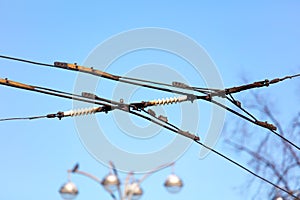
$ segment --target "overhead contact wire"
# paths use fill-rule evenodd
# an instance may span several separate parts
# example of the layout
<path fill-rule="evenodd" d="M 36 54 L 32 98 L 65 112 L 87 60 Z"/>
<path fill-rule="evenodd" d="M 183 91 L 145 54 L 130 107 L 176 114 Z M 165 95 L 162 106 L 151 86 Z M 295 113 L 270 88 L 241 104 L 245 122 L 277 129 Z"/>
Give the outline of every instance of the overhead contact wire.
<path fill-rule="evenodd" d="M 244 85 L 236 87 L 228 88 L 224 90 L 219 90 L 211 89 L 215 95 L 223 97 L 226 95 L 231 95 L 231 94 L 254 88 L 264 87 L 287 79 L 295 78 L 300 76 L 300 74 L 295 74 L 295 75 L 283 77 L 284 78 L 277 78 L 270 81 L 268 80 L 255 82 L 251 84 Z M 134 82 L 126 80 L 121 79 L 137 80 L 143 82 L 154 83 L 159 85 L 160 83 L 156 82 L 139 79 L 125 77 L 119 76 L 115 76 L 106 72 L 98 71 L 100 73 L 102 77 L 126 83 L 159 90 L 167 92 L 170 92 L 184 95 L 193 96 L 198 99 L 208 100 L 207 96 L 198 96 L 191 94 L 183 92 L 155 86 L 139 83 Z M 75 68 L 70 68 L 68 63 L 55 62 L 60 64 L 55 64 L 53 65 L 44 63 L 27 60 L 13 57 L 0 55 L 0 58 L 8 59 L 32 64 L 52 67 L 56 67 L 60 68 L 73 70 L 100 76 L 98 74 L 93 72 L 97 70 L 87 68 L 75 65 Z M 267 128 L 257 123 L 258 121 L 250 113 L 246 112 L 250 117 L 254 118 L 254 121 L 243 115 L 217 102 L 213 100 L 209 100 L 212 102 L 232 113 L 250 122 L 265 128 Z M 299 150 L 300 148 L 295 144 L 279 134 L 270 129 L 269 130 L 273 133 Z M 187 89 L 185 88 L 178 87 L 182 89 Z M 167 83 L 163 85 L 168 85 Z M 81 69 L 78 68 L 81 67 Z M 86 70 L 89 69 L 89 71 Z"/>
<path fill-rule="evenodd" d="M 261 176 L 258 175 L 242 165 L 226 156 L 215 150 L 205 145 L 198 140 L 197 140 L 195 135 L 194 139 L 190 137 L 193 141 L 202 146 L 206 148 L 221 157 L 222 157 L 232 163 L 251 174 L 260 179 L 279 189 L 293 197 L 297 199 L 299 199 L 299 198 L 290 193 L 286 190 L 266 179 Z M 166 125 L 163 124 L 164 122 L 160 122 L 149 117 L 143 115 L 139 113 L 124 109 L 120 108 L 119 109 L 130 113 L 143 118 L 156 124 L 171 131 L 175 133 L 180 134 L 179 130 L 181 130 L 175 126 L 169 123 Z M 73 98 L 76 96 L 71 96 L 64 94 L 65 95 L 61 94 L 60 95 L 56 94 L 55 90 L 50 89 L 50 91 L 41 91 L 34 89 L 32 91 L 45 93 L 45 94 L 57 96 L 64 98 Z M 16 119 L 33 119 L 42 118 L 46 116 L 36 116 L 38 117 L 18 118 L 13 118 Z M 87 102 L 86 101 L 94 103 L 99 103 L 96 101 L 92 101 L 88 99 L 80 98 L 76 100 L 83 101 Z M 219 104 L 218 102 L 212 101 L 214 103 Z M 171 127 L 167 126 L 168 125 L 171 125 Z M 63 92 L 58 91 L 58 92 L 63 93 Z M 223 106 L 225 105 L 220 104 Z M 13 119 L 12 117 L 11 120 Z M 5 119 L 8 120 L 10 119 Z"/>

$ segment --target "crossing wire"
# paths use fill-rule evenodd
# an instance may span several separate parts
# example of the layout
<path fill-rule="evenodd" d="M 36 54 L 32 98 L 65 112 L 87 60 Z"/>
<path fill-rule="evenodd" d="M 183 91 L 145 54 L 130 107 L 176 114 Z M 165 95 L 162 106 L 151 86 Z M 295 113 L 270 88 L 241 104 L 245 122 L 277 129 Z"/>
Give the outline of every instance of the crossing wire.
<path fill-rule="evenodd" d="M 282 78 L 276 78 L 270 81 L 268 80 L 260 81 L 249 84 L 243 85 L 236 87 L 228 88 L 224 90 L 204 88 L 189 87 L 184 84 L 178 83 L 184 86 L 173 85 L 140 79 L 135 78 L 131 78 L 113 75 L 96 69 L 79 66 L 76 64 L 71 64 L 59 62 L 55 62 L 54 65 L 45 63 L 39 62 L 13 57 L 8 56 L 0 55 L 0 58 L 8 59 L 27 63 L 32 64 L 50 67 L 56 67 L 68 70 L 78 71 L 102 77 L 113 80 L 148 88 L 185 95 L 187 95 L 193 103 L 193 100 L 198 99 L 209 101 L 216 105 L 221 107 L 234 114 L 256 125 L 260 126 L 269 130 L 276 136 L 288 143 L 294 147 L 298 150 L 300 150 L 300 147 L 275 131 L 277 127 L 275 127 L 270 124 L 256 120 L 253 115 L 252 115 L 244 109 L 240 107 L 241 110 L 249 116 L 248 117 L 237 112 L 224 105 L 212 100 L 212 97 L 215 96 L 224 97 L 232 103 L 236 105 L 236 101 L 233 101 L 226 97 L 226 95 L 230 95 L 232 98 L 231 94 L 254 88 L 267 87 L 271 84 L 277 83 L 284 80 L 289 79 L 295 78 L 300 76 L 300 74 L 296 74 L 291 76 L 287 76 Z M 169 86 L 173 88 L 190 90 L 207 94 L 204 96 L 197 96 L 193 94 L 171 89 L 145 84 L 150 83 L 158 85 Z M 142 82 L 142 83 L 135 82 L 131 80 Z"/>
<path fill-rule="evenodd" d="M 184 132 L 174 125 L 168 122 L 166 122 L 152 115 L 145 111 L 145 113 L 151 116 L 148 117 L 134 111 L 129 110 L 131 109 L 122 109 L 122 107 L 119 107 L 120 110 L 124 111 L 142 118 L 156 124 L 177 134 L 187 133 L 190 135 L 183 134 L 183 136 L 187 137 L 192 140 L 196 143 L 211 151 L 217 155 L 223 158 L 237 166 L 247 172 L 267 183 L 284 192 L 298 200 L 300 200 L 299 198 L 285 189 L 277 185 L 265 178 L 259 175 L 230 158 L 225 155 L 206 145 L 199 141 L 199 137 L 195 135 L 193 136 L 187 132 Z M 41 92 L 45 94 L 57 96 L 65 99 L 67 95 L 69 99 L 69 97 L 70 93 L 66 93 L 65 96 L 61 94 L 65 93 L 60 91 L 49 89 L 46 93 L 39 90 L 33 89 L 30 90 L 36 92 Z M 0 121 L 11 120 L 35 119 L 44 118 L 51 118 L 58 117 L 54 114 L 47 115 L 43 116 L 42 116 L 19 118 L 0 119 Z M 70 95 L 72 95 L 80 101 L 84 101 L 87 102 L 91 99 L 84 96 L 80 96 L 73 94 Z M 98 100 L 94 99 L 93 98 L 94 103 L 102 105 L 104 104 L 100 102 L 99 104 Z M 124 104 L 121 106 L 126 106 L 129 108 L 130 104 Z M 27 88 L 30 88 L 34 86 L 31 86 L 27 85 Z M 116 107 L 114 108 L 119 108 L 117 107 L 121 105 L 115 105 Z M 47 90 L 47 87 L 42 89 Z M 101 99 L 102 101 L 106 99 Z M 52 117 L 47 117 L 49 116 L 54 116 Z M 113 105 L 109 105 L 107 106 L 111 106 Z M 57 94 L 59 93 L 60 95 Z"/>

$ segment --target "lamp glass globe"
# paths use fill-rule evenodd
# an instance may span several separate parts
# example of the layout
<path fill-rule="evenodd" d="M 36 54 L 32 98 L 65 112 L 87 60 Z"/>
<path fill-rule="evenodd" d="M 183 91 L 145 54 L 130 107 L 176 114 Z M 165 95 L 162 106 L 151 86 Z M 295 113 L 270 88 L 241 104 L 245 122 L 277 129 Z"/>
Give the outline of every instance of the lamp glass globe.
<path fill-rule="evenodd" d="M 183 187 L 183 183 L 181 179 L 176 175 L 174 174 L 172 174 L 168 176 L 164 184 L 164 185 L 166 188 L 168 192 L 173 193 L 178 193 L 181 189 Z"/>
<path fill-rule="evenodd" d="M 136 182 L 134 182 L 130 184 L 126 187 L 125 192 L 127 197 L 132 197 L 129 199 L 133 200 L 137 200 L 140 199 L 143 193 L 143 191 L 139 184 Z"/>
<path fill-rule="evenodd" d="M 102 182 L 101 183 L 107 191 L 112 192 L 116 191 L 120 184 L 120 182 L 117 176 L 113 174 L 109 173 L 111 174 L 109 174 L 103 178 Z"/>
<path fill-rule="evenodd" d="M 60 194 L 63 199 L 67 200 L 71 200 L 75 198 L 78 194 L 78 190 L 75 184 L 74 183 L 69 181 L 70 182 L 68 182 L 61 186 L 60 190 L 59 191 Z"/>

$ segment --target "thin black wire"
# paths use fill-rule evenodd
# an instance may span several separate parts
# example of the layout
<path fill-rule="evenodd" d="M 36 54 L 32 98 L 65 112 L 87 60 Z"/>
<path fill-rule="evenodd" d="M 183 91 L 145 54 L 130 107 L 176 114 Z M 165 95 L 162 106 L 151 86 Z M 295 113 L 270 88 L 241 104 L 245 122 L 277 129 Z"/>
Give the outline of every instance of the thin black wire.
<path fill-rule="evenodd" d="M 174 128 L 177 130 L 179 130 L 179 128 L 172 124 L 168 122 L 165 122 L 165 123 Z M 146 113 L 151 116 L 152 116 L 149 112 L 144 109 L 141 110 Z M 155 116 L 155 118 L 156 118 L 156 117 Z"/>
<path fill-rule="evenodd" d="M 297 149 L 300 150 L 299 146 L 298 146 L 294 143 L 289 140 L 280 134 L 273 130 L 266 128 L 270 131 L 278 137 L 285 141 L 286 142 L 293 146 Z M 234 99 L 232 100 L 227 97 L 226 97 L 227 99 L 243 111 L 255 120 L 256 121 L 248 120 L 249 121 L 257 125 L 259 125 L 254 122 L 257 121 L 257 119 L 251 114 L 247 111 L 241 107 L 237 106 L 234 102 Z M 260 127 L 267 128 L 262 126 Z M 288 77 L 283 78 L 285 79 Z M 227 109 L 228 111 L 228 108 L 224 108 Z M 297 74 L 296 76 L 298 76 Z"/>
<path fill-rule="evenodd" d="M 0 58 L 8 59 L 18 61 L 32 64 L 44 66 L 54 67 L 54 65 L 45 63 L 37 62 L 29 60 L 17 58 L 16 57 L 12 57 L 8 56 L 0 55 Z"/>
<path fill-rule="evenodd" d="M 86 98 L 90 100 L 86 100 L 85 97 L 78 95 L 57 90 L 46 88 L 45 87 L 31 86 L 38 89 L 46 90 L 42 91 L 34 89 L 29 89 L 32 91 L 38 92 L 50 95 L 58 96 L 59 97 L 72 99 L 82 101 L 86 101 L 84 102 L 90 103 L 107 106 L 111 106 L 110 105 L 103 103 L 102 103 L 98 101 L 103 101 L 109 103 L 116 103 L 113 101 L 96 96 L 96 99 L 94 99 Z M 247 117 L 216 101 L 212 100 L 209 101 L 223 108 L 240 117 L 256 125 L 258 125 L 254 121 Z M 286 138 L 275 131 L 273 130 L 267 129 L 269 130 L 274 134 L 297 149 L 300 150 L 300 148 L 295 144 Z M 36 119 L 32 117 L 27 117 L 23 118 L 21 117 L 19 118 L 8 118 L 0 119 L 0 121 L 22 120 L 29 120 Z M 171 124 L 167 124 L 174 128 L 178 128 L 177 127 Z M 41 116 L 40 116 L 35 118 L 41 118 L 45 118 Z M 147 111 L 143 110 L 145 112 L 149 114 Z M 267 128 L 263 126 L 262 126 L 260 127 Z"/>
<path fill-rule="evenodd" d="M 238 108 L 248 115 L 249 116 L 254 120 L 257 121 L 256 117 L 255 117 L 249 112 L 240 106 L 239 106 L 235 103 L 236 101 L 231 94 L 229 94 L 232 99 L 231 99 L 226 96 L 227 101 L 228 100 Z"/>
<path fill-rule="evenodd" d="M 195 142 L 209 150 L 223 158 L 239 167 L 244 170 L 256 177 L 267 183 L 268 183 L 278 189 L 286 193 L 290 196 L 294 197 L 295 199 L 300 200 L 299 197 L 298 197 L 293 194 L 292 194 L 287 190 L 277 185 L 265 178 L 259 175 L 252 171 L 235 161 L 221 153 L 205 145 L 199 141 L 193 141 Z"/>
<path fill-rule="evenodd" d="M 265 178 L 255 173 L 237 162 L 228 157 L 221 153 L 205 145 L 199 141 L 193 140 L 195 142 L 200 145 L 216 154 L 221 157 L 234 164 L 240 168 L 251 174 L 265 182 L 284 192 L 293 197 L 296 199 L 300 200 L 300 199 L 292 194 L 288 193 L 290 192 L 281 187 L 277 185 Z M 167 129 L 178 134 L 177 130 L 180 129 L 173 125 L 172 124 L 172 128 L 169 127 L 164 125 L 161 123 L 150 118 L 135 112 L 129 111 L 128 112 L 130 113 L 143 118 Z M 16 119 L 27 119 L 32 118 L 30 119 L 35 119 L 43 117 L 48 117 L 46 116 L 39 116 L 37 117 L 19 118 L 13 118 Z M 13 119 L 12 117 L 11 119 Z M 1 119 L 0 121 L 2 121 Z M 173 129 L 174 128 L 176 129 Z"/>
<path fill-rule="evenodd" d="M 286 142 L 293 146 L 299 150 L 300 150 L 300 149 L 297 145 L 293 143 L 289 140 L 287 139 L 283 136 L 277 132 L 273 130 L 270 130 L 272 133 L 279 137 Z"/>
<path fill-rule="evenodd" d="M 131 84 L 144 87 L 152 89 L 154 89 L 167 92 L 172 93 L 174 93 L 182 95 L 191 95 L 190 93 L 182 92 L 183 91 L 174 90 L 167 88 L 159 87 L 151 85 L 149 85 L 141 83 L 134 82 L 126 80 L 120 79 L 118 81 L 129 84 Z M 179 88 L 182 89 L 184 88 Z"/>
<path fill-rule="evenodd" d="M 10 118 L 6 118 L 0 119 L 0 121 L 5 121 L 20 120 L 32 120 L 36 119 L 47 118 L 47 116 L 35 116 L 31 117 L 24 117 Z"/>
<path fill-rule="evenodd" d="M 111 100 L 99 97 L 95 95 L 94 97 L 96 98 L 88 98 L 84 96 L 71 93 L 61 91 L 57 90 L 44 87 L 37 86 L 33 86 L 34 88 L 43 90 L 48 91 L 54 92 L 56 93 L 68 95 L 73 97 L 84 98 L 82 97 L 93 100 L 97 100 L 97 102 L 102 101 L 106 103 L 116 104 L 120 104 L 119 103 Z M 108 105 L 106 104 L 102 103 L 104 104 L 102 105 Z"/>
<path fill-rule="evenodd" d="M 277 132 L 266 127 L 256 123 L 257 122 L 243 115 L 228 107 L 216 101 L 212 100 L 209 101 L 211 102 L 227 110 L 228 111 L 229 111 L 234 114 L 254 124 L 263 128 L 265 128 L 270 131 L 277 136 L 294 147 L 298 150 L 300 150 L 300 147 L 294 143 L 278 133 Z M 210 100 L 206 100 L 208 101 Z"/>
<path fill-rule="evenodd" d="M 184 89 L 196 91 L 204 93 L 206 93 L 208 89 L 204 89 L 203 91 L 199 88 L 196 89 L 198 90 L 191 89 L 193 88 L 187 89 L 189 88 L 183 88 L 168 84 L 157 82 L 140 79 L 127 77 L 120 76 L 121 79 L 117 80 L 124 83 L 126 83 L 136 85 L 153 89 L 162 90 L 162 91 L 171 92 L 184 95 L 186 95 L 188 94 L 180 91 L 179 91 L 153 86 L 148 85 L 130 81 L 131 80 L 139 81 L 141 82 L 150 83 L 158 85 L 164 85 L 170 87 L 182 89 Z M 8 56 L 0 55 L 0 58 L 8 59 L 18 61 L 32 64 L 37 65 L 52 67 L 56 67 L 55 65 L 51 64 L 44 63 L 40 62 L 31 61 L 31 60 L 24 59 L 13 57 Z M 89 72 L 90 74 L 95 75 L 95 74 Z M 122 80 L 123 79 L 125 80 Z"/>
<path fill-rule="evenodd" d="M 160 90 L 167 92 L 171 92 L 179 94 L 187 95 L 191 95 L 191 94 L 179 91 L 175 91 L 170 89 L 158 87 L 140 83 L 138 83 L 126 80 L 119 79 L 119 81 L 130 84 L 134 84 L 139 86 Z M 266 128 L 266 127 L 260 125 L 256 123 L 255 124 L 256 118 L 253 116 L 248 112 L 242 108 L 241 109 L 251 117 L 255 120 L 254 121 L 239 113 L 227 107 L 212 100 L 211 102 L 212 102 L 220 106 L 230 112 L 256 125 Z M 32 61 L 13 57 L 0 55 L 0 59 L 1 58 L 9 59 L 32 64 L 45 66 L 56 67 L 55 65 Z M 299 150 L 300 150 L 300 148 L 295 144 L 279 134 L 269 129 L 274 134 L 290 144 Z M 276 83 L 280 81 L 282 81 L 286 79 L 289 79 L 300 76 L 300 74 L 295 74 L 297 75 L 288 76 L 281 78 L 272 80 L 270 83 Z M 154 83 L 156 82 L 139 79 L 124 77 L 120 77 L 124 79 L 138 80 L 142 82 L 144 81 L 145 82 Z M 197 96 L 196 95 L 197 99 L 202 99 L 207 100 L 206 97 L 208 96 Z M 219 92 L 223 90 L 219 90 L 211 89 L 211 90 Z M 204 93 L 207 94 L 207 93 L 208 88 Z M 159 85 L 161 83 L 155 83 Z M 109 99 L 105 102 L 110 101 Z M 169 84 L 164 84 L 167 85 Z M 185 88 L 180 88 L 183 89 Z"/>
<path fill-rule="evenodd" d="M 258 120 L 253 116 L 248 112 L 242 108 L 240 109 L 243 111 L 248 114 L 248 115 L 254 119 L 254 121 L 243 115 L 215 101 L 212 100 L 210 101 L 220 106 L 230 112 L 256 125 L 266 128 L 266 127 L 260 125 L 254 122 Z M 167 92 L 171 92 L 179 94 L 187 95 L 191 95 L 191 94 L 179 91 L 175 91 L 170 89 L 158 87 L 140 83 L 133 82 L 126 80 L 119 79 L 119 81 L 130 84 L 134 84 L 139 86 L 160 90 Z M 0 59 L 1 58 L 9 59 L 32 64 L 45 66 L 56 67 L 55 65 L 52 65 L 44 63 L 27 60 L 18 58 L 0 55 Z M 279 134 L 274 131 L 270 129 L 269 130 L 274 134 L 290 144 L 299 150 L 300 150 L 300 147 L 299 147 L 295 144 Z M 270 84 L 285 80 L 285 79 L 289 79 L 300 76 L 300 74 L 295 74 L 297 75 L 287 76 L 283 78 L 275 79 L 271 80 Z M 127 79 L 138 80 L 142 82 L 144 81 L 145 82 L 154 83 L 153 81 L 149 81 L 140 79 L 129 78 L 125 77 L 120 77 L 124 79 Z M 206 96 L 197 96 L 196 95 L 197 99 L 202 99 L 207 100 Z M 216 90 L 218 91 L 216 92 L 221 92 L 223 90 Z M 155 83 L 159 85 L 161 83 Z M 207 91 L 203 92 L 207 94 Z M 105 102 L 110 101 L 109 99 Z M 217 91 L 213 89 L 212 89 L 213 91 Z M 226 98 L 229 100 L 231 99 Z M 169 84 L 164 84 L 167 85 Z M 183 89 L 185 88 L 180 88 Z"/>
<path fill-rule="evenodd" d="M 29 88 L 25 87 L 27 88 L 21 86 L 9 85 L 9 81 L 8 79 L 8 83 L 2 85 L 5 85 L 18 88 L 21 89 L 37 92 L 45 94 L 54 96 L 63 98 L 76 100 L 78 101 L 82 101 L 88 103 L 101 105 L 106 106 L 110 106 L 110 105 L 99 101 L 94 99 L 86 98 L 82 96 L 65 92 L 60 91 L 46 88 L 29 85 L 27 86 L 31 86 Z M 1 82 L 0 84 L 2 84 Z"/>
<path fill-rule="evenodd" d="M 173 125 L 172 126 L 172 127 L 167 126 L 161 123 L 160 122 L 150 118 L 150 117 L 145 116 L 139 113 L 132 111 L 130 111 L 128 112 L 134 115 L 138 116 L 145 119 L 158 125 L 169 130 L 178 134 L 179 134 L 178 132 L 179 128 L 178 128 Z"/>
<path fill-rule="evenodd" d="M 280 79 L 280 81 L 282 81 L 286 79 L 292 79 L 290 78 L 300 77 L 300 74 L 295 74 L 297 75 L 287 76 L 285 77 Z"/>
<path fill-rule="evenodd" d="M 186 87 L 180 87 L 173 85 L 157 82 L 146 80 L 134 78 L 119 76 L 119 77 L 123 79 L 132 80 L 148 83 L 167 86 L 176 88 L 190 90 L 206 93 L 210 91 L 218 92 L 222 92 L 224 90 L 210 88 L 190 87 L 184 88 Z M 52 67 L 57 67 L 56 65 L 39 62 L 32 61 L 30 60 L 24 59 L 8 56 L 0 55 L 0 58 L 8 59 L 23 62 L 38 65 Z M 283 78 L 280 78 L 274 79 L 267 83 L 265 83 L 261 86 L 254 86 L 257 87 L 268 86 L 269 84 L 278 83 L 276 82 L 282 81 L 286 79 L 291 79 L 296 77 L 300 77 L 300 74 L 294 74 L 296 75 L 287 76 Z M 134 82 L 122 80 L 122 82 L 133 84 L 138 84 Z M 249 88 L 241 89 L 244 90 L 251 89 L 255 87 L 251 87 Z M 147 87 L 147 85 L 140 84 L 138 85 L 142 86 Z M 156 87 L 152 89 L 165 89 L 163 88 L 156 88 Z M 96 75 L 92 73 L 90 71 L 89 73 L 94 75 Z M 175 91 L 167 91 L 170 92 L 177 92 Z M 232 88 L 229 88 L 225 90 L 229 90 Z M 254 84 L 249 84 L 252 85 Z"/>
<path fill-rule="evenodd" d="M 120 76 L 120 78 L 130 80 L 143 82 L 160 85 L 164 85 L 165 86 L 177 88 L 190 90 L 199 91 L 199 92 L 203 90 L 207 92 L 207 90 L 219 91 L 219 89 L 201 88 L 197 87 L 193 87 L 183 88 L 179 87 L 169 84 L 158 82 L 141 79 L 129 77 Z M 51 64 L 44 63 L 40 62 L 33 61 L 25 59 L 18 58 L 9 56 L 0 55 L 0 58 L 8 59 L 23 62 L 38 65 L 44 66 L 55 67 L 55 65 Z"/>
<path fill-rule="evenodd" d="M 120 79 L 119 81 L 130 84 L 133 84 L 138 85 L 143 87 L 147 87 L 152 89 L 156 89 L 168 92 L 172 92 L 185 95 L 191 95 L 189 94 L 184 92 L 171 90 L 171 89 L 162 88 L 154 86 L 138 83 Z M 17 61 L 38 65 L 53 67 L 57 67 L 54 65 L 32 61 L 13 57 L 0 55 L 0 58 L 9 59 Z M 241 108 L 240 109 L 246 113 L 255 120 L 255 121 L 251 120 L 243 115 L 231 109 L 221 104 L 217 104 L 218 105 L 246 120 L 249 121 L 257 125 L 260 125 L 256 123 L 255 123 L 256 119 L 255 117 L 245 110 Z M 166 86 L 170 86 L 175 87 L 175 86 L 167 84 L 159 83 L 156 82 L 139 79 L 125 77 L 121 77 L 121 78 L 131 80 L 137 80 L 141 82 L 145 82 L 165 85 Z M 300 148 L 296 145 L 284 137 L 274 131 L 269 129 L 270 131 L 282 139 L 298 149 L 299 150 Z M 295 74 L 297 75 L 287 76 L 286 77 L 279 79 L 273 79 L 275 80 L 273 83 L 287 79 L 289 79 L 300 76 L 300 74 Z M 205 90 L 199 92 L 207 93 L 209 89 L 202 88 L 200 88 Z M 197 96 L 198 99 L 205 99 L 205 96 Z M 199 87 L 194 91 L 198 91 Z M 39 87 L 43 90 L 45 88 Z M 108 102 L 111 100 L 108 100 L 104 102 Z M 216 91 L 215 89 L 211 89 L 211 90 Z M 210 102 L 212 102 L 216 104 L 217 103 L 212 101 Z M 183 89 L 187 89 L 185 88 L 180 88 Z M 177 87 L 175 88 L 179 88 L 181 87 Z M 220 90 L 216 90 L 219 91 L 220 93 Z M 231 99 L 226 98 L 229 100 Z M 51 90 L 54 91 L 56 90 Z"/>
<path fill-rule="evenodd" d="M 141 79 L 129 77 L 120 76 L 120 78 L 128 80 L 143 82 L 148 83 L 160 85 L 169 87 L 173 87 L 174 88 L 187 90 L 199 92 L 206 94 L 207 94 L 211 91 L 219 91 L 219 89 L 206 88 L 194 87 L 179 87 L 171 84 L 167 84 L 165 83 L 152 81 Z"/>
<path fill-rule="evenodd" d="M 258 175 L 242 165 L 226 156 L 215 150 L 205 145 L 199 141 L 193 140 L 195 142 L 211 151 L 219 156 L 220 156 L 232 163 L 251 174 L 260 179 L 283 191 L 290 195 L 291 196 L 299 200 L 300 200 L 300 199 L 292 194 L 291 194 L 286 190 L 275 184 L 263 177 Z M 122 110 L 143 118 L 171 131 L 177 134 L 180 134 L 178 133 L 179 127 L 178 129 L 175 125 L 168 123 L 166 124 L 171 125 L 171 127 L 167 126 L 162 123 L 152 119 L 139 113 L 128 110 L 120 109 L 121 110 Z M 25 119 L 35 119 L 47 117 L 48 116 L 35 116 L 37 117 L 19 118 L 1 119 L 0 121 L 8 120 Z M 39 92 L 41 91 L 35 90 L 31 90 L 34 91 Z M 58 94 L 53 93 L 53 95 L 55 95 L 56 96 Z M 51 92 L 47 93 L 50 94 L 50 93 Z"/>

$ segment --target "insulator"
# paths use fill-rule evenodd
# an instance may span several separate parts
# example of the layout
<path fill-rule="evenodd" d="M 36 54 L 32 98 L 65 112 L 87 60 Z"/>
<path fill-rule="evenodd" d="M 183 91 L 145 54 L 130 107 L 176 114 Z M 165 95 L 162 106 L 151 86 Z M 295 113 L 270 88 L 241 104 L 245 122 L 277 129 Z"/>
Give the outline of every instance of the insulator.
<path fill-rule="evenodd" d="M 181 96 L 179 97 L 169 98 L 163 99 L 159 99 L 150 101 L 151 104 L 154 105 L 166 105 L 176 103 L 182 102 L 187 100 L 188 99 L 187 96 Z"/>
<path fill-rule="evenodd" d="M 94 107 L 96 108 L 86 108 L 74 110 L 67 111 L 63 113 L 65 117 L 66 116 L 70 116 L 74 117 L 75 116 L 79 116 L 93 114 L 98 110 L 98 107 Z"/>

